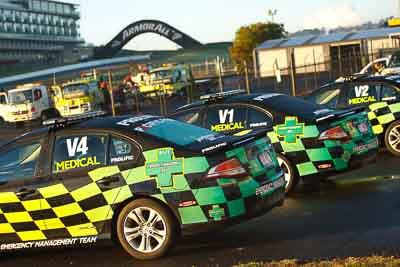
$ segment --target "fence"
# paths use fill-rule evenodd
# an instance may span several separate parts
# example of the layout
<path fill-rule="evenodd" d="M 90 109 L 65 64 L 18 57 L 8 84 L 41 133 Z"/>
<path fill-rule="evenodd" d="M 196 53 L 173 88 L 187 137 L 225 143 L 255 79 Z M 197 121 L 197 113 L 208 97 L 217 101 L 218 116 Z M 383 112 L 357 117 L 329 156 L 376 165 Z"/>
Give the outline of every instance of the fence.
<path fill-rule="evenodd" d="M 97 70 L 99 76 L 107 81 L 108 88 L 112 94 L 112 105 L 106 107 L 110 112 L 116 115 L 123 114 L 135 114 L 140 113 L 166 115 L 170 114 L 178 107 L 199 100 L 200 96 L 206 94 L 237 89 L 247 89 L 252 93 L 257 93 L 276 92 L 288 94 L 303 95 L 341 76 L 355 73 L 361 70 L 362 66 L 371 60 L 381 55 L 371 55 L 363 56 L 362 55 L 346 55 L 339 60 L 327 60 L 322 63 L 299 66 L 293 69 L 289 68 L 280 70 L 281 74 L 281 81 L 278 83 L 276 78 L 272 75 L 269 77 L 257 78 L 254 70 L 252 66 L 248 66 L 248 75 L 237 72 L 235 67 L 232 63 L 217 59 L 199 64 L 192 64 L 191 69 L 194 79 L 192 85 L 184 96 L 174 96 L 168 97 L 164 95 L 160 95 L 156 97 L 146 98 L 140 95 L 133 95 L 128 97 L 123 94 L 124 85 L 123 80 L 127 75 L 132 74 L 132 70 L 137 69 L 135 66 L 122 66 L 115 68 L 103 69 Z M 69 80 L 75 79 L 79 76 L 79 72 L 74 74 L 58 77 L 50 77 L 47 81 L 41 81 L 49 86 L 55 81 L 59 84 Z"/>

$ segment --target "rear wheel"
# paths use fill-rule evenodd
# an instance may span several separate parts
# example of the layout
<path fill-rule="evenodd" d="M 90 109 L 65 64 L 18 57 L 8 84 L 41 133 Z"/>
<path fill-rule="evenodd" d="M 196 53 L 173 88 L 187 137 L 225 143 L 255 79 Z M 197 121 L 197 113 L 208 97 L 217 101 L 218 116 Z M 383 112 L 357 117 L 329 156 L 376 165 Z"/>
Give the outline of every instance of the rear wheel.
<path fill-rule="evenodd" d="M 297 185 L 298 183 L 298 177 L 291 163 L 286 157 L 281 154 L 277 154 L 277 159 L 280 166 L 282 168 L 284 172 L 284 176 L 286 183 L 285 192 L 288 193 L 292 192 Z"/>
<path fill-rule="evenodd" d="M 390 125 L 385 134 L 385 144 L 388 150 L 394 155 L 398 157 L 400 157 L 400 121 L 397 121 Z"/>
<path fill-rule="evenodd" d="M 174 244 L 177 237 L 177 224 L 169 211 L 153 200 L 147 199 L 139 199 L 131 202 L 125 206 L 119 215 L 117 223 L 117 235 L 120 242 L 125 251 L 135 258 L 142 260 L 148 260 L 163 257 Z"/>

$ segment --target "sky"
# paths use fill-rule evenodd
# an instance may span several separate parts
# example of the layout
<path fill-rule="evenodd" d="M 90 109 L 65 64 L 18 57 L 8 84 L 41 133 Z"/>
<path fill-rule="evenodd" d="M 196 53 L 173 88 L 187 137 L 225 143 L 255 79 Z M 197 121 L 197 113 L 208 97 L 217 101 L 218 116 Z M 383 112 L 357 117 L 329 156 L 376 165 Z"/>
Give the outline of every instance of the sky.
<path fill-rule="evenodd" d="M 62 0 L 66 2 L 79 4 L 82 17 L 80 23 L 82 37 L 89 43 L 97 45 L 102 45 L 108 42 L 126 26 L 133 22 L 144 19 L 154 19 L 166 22 L 203 43 L 227 41 L 233 41 L 236 30 L 243 25 L 268 20 L 268 9 L 274 9 L 278 11 L 274 19 L 276 22 L 283 23 L 287 31 L 292 32 L 307 28 L 331 28 L 339 26 L 349 26 L 370 20 L 375 21 L 388 16 L 400 16 L 399 5 L 400 0 L 270 0 L 203 0 L 196 1 L 190 0 L 97 0 Z M 149 33 L 141 35 L 130 42 L 126 48 L 141 50 L 164 49 L 176 49 L 177 45 L 154 34 Z"/>

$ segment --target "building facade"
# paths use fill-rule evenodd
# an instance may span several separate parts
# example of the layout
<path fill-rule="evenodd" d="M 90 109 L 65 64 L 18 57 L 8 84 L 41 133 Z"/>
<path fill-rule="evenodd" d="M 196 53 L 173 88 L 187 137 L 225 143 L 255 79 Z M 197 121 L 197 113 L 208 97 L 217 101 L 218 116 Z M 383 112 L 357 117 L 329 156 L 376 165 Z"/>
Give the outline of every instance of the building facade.
<path fill-rule="evenodd" d="M 0 63 L 30 63 L 34 64 L 41 63 L 66 63 L 70 57 L 84 41 L 80 36 L 79 29 L 80 12 L 77 5 L 73 4 L 56 1 L 42 0 L 0 0 Z"/>
<path fill-rule="evenodd" d="M 374 59 L 384 56 L 386 50 L 400 49 L 400 27 L 395 27 L 344 33 L 337 33 L 325 35 L 309 36 L 303 36 L 266 41 L 254 50 L 254 66 L 258 77 L 274 77 L 279 69 L 281 75 L 288 75 L 291 68 L 294 68 L 297 74 L 304 74 L 336 71 L 341 74 L 352 73 L 360 71 L 363 66 Z"/>

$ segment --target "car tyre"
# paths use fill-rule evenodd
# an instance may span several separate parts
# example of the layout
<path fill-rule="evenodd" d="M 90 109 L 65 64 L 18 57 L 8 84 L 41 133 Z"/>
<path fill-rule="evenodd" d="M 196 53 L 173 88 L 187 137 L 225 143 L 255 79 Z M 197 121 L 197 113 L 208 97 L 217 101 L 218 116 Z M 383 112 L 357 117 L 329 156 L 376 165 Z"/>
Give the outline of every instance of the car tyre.
<path fill-rule="evenodd" d="M 297 174 L 292 166 L 291 162 L 284 156 L 278 152 L 277 157 L 278 163 L 283 170 L 284 172 L 284 176 L 286 183 L 285 192 L 288 194 L 292 192 L 293 192 L 298 183 L 299 179 Z"/>
<path fill-rule="evenodd" d="M 126 205 L 119 214 L 117 222 L 117 237 L 124 250 L 133 257 L 140 260 L 149 260 L 159 258 L 165 255 L 172 247 L 175 243 L 178 234 L 177 227 L 177 223 L 170 211 L 165 208 L 155 201 L 150 199 L 137 199 Z"/>
<path fill-rule="evenodd" d="M 394 156 L 399 157 L 400 157 L 400 121 L 396 121 L 390 125 L 386 131 L 385 136 L 385 145 L 389 152 L 393 154 Z"/>

